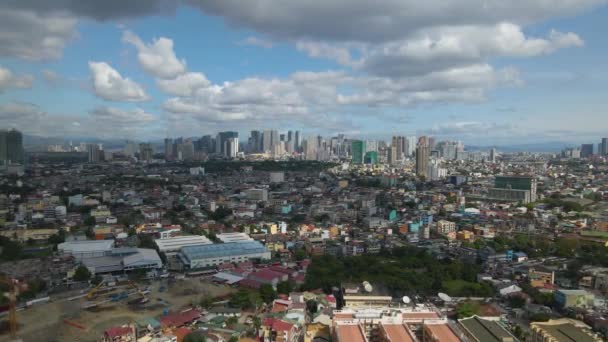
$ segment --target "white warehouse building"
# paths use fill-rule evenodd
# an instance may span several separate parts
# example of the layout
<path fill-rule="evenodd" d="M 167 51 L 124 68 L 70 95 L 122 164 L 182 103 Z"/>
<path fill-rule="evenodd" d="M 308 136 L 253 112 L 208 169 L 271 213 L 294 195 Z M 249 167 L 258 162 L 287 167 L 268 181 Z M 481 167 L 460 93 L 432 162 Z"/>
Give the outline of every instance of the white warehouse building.
<path fill-rule="evenodd" d="M 85 258 L 106 256 L 110 255 L 114 246 L 114 240 L 86 240 L 84 241 L 72 241 L 60 243 L 57 248 L 60 254 L 73 256 L 78 262 Z"/>
<path fill-rule="evenodd" d="M 175 253 L 179 251 L 182 247 L 202 245 L 213 244 L 207 237 L 200 235 L 192 235 L 190 236 L 179 236 L 167 238 L 159 239 L 155 240 L 156 245 L 158 246 L 159 252 L 166 253 Z"/>
<path fill-rule="evenodd" d="M 226 262 L 230 262 L 234 263 L 247 261 L 253 259 L 260 259 L 267 260 L 271 258 L 271 253 L 267 248 L 257 241 L 248 241 L 246 242 L 235 242 L 206 245 L 183 247 L 177 255 L 187 269 L 197 269 L 216 266 Z"/>

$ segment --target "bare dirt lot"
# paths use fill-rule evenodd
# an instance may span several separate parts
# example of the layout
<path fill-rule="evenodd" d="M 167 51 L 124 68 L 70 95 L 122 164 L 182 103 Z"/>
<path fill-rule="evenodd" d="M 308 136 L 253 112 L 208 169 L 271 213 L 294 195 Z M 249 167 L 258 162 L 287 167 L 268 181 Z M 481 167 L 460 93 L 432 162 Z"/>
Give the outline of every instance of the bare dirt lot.
<path fill-rule="evenodd" d="M 164 310 L 177 311 L 184 307 L 198 302 L 205 296 L 216 298 L 226 296 L 235 291 L 232 288 L 211 283 L 205 280 L 195 278 L 191 279 L 178 280 L 173 283 L 155 281 L 148 285 L 140 285 L 140 287 L 150 286 L 149 300 L 145 305 L 139 306 L 128 305 L 127 303 L 138 296 L 133 291 L 128 299 L 117 302 L 111 302 L 104 296 L 100 296 L 94 300 L 106 302 L 97 308 L 85 310 L 81 308 L 86 299 L 72 301 L 60 300 L 26 309 L 17 313 L 19 328 L 18 337 L 25 342 L 34 341 L 97 341 L 106 328 L 139 320 L 146 317 L 158 317 L 162 315 Z M 0 337 L 0 341 L 9 341 L 9 335 L 5 330 Z M 162 286 L 164 291 L 158 291 Z"/>

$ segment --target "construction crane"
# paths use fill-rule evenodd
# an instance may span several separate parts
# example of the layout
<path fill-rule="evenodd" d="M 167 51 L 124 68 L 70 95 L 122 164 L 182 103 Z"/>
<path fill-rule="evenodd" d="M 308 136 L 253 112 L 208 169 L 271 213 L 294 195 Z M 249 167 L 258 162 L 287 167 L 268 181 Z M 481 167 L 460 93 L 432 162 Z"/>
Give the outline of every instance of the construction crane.
<path fill-rule="evenodd" d="M 97 291 L 103 286 L 104 282 L 105 281 L 102 281 L 90 291 L 87 293 L 86 297 L 89 301 L 90 300 L 94 298 Z"/>
<path fill-rule="evenodd" d="M 12 340 L 16 340 L 18 327 L 16 312 L 16 300 L 17 296 L 15 283 L 13 279 L 8 278 L 6 279 L 0 279 L 0 283 L 8 284 L 9 290 L 8 294 L 4 294 L 9 298 L 9 315 L 8 313 L 9 329 L 10 335 Z"/>
<path fill-rule="evenodd" d="M 148 299 L 143 291 L 140 290 L 137 284 L 130 280 L 129 281 L 128 283 L 131 288 L 133 288 L 141 297 L 141 302 L 139 303 L 144 303 L 148 301 Z"/>

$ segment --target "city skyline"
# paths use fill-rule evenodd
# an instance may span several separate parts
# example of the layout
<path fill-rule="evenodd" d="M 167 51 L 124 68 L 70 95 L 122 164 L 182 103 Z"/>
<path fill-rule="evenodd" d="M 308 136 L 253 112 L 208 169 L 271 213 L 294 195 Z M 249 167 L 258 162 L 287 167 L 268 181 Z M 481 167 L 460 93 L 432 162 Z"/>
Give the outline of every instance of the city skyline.
<path fill-rule="evenodd" d="M 427 135 L 445 139 L 458 139 L 475 145 L 502 145 L 556 141 L 577 144 L 593 141 L 608 132 L 608 123 L 602 119 L 602 80 L 606 74 L 599 67 L 606 55 L 601 33 L 607 26 L 605 1 L 588 0 L 549 6 L 540 1 L 528 1 L 523 4 L 491 2 L 481 9 L 473 2 L 450 2 L 445 9 L 427 8 L 415 2 L 380 2 L 369 8 L 367 2 L 350 2 L 347 7 L 339 1 L 298 6 L 254 1 L 243 7 L 229 2 L 218 4 L 191 1 L 180 5 L 170 2 L 154 1 L 126 6 L 94 2 L 79 7 L 68 2 L 9 1 L 0 6 L 1 30 L 11 33 L 0 40 L 0 128 L 17 128 L 29 135 L 56 137 L 91 137 L 109 139 L 159 140 L 166 137 L 195 136 L 230 130 L 245 135 L 253 126 L 262 129 L 284 127 L 325 136 L 341 133 L 360 139 L 389 139 L 394 135 Z M 348 23 L 337 23 L 332 19 L 342 11 L 351 17 Z M 443 15 L 451 9 L 467 16 Z M 23 29 L 35 25 L 35 30 Z"/>

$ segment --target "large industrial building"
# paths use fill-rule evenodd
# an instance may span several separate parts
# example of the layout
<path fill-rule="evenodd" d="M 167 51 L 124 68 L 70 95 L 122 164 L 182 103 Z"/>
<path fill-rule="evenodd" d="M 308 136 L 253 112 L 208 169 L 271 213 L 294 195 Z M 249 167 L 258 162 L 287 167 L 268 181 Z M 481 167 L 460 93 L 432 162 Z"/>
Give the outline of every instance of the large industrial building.
<path fill-rule="evenodd" d="M 226 262 L 241 262 L 253 259 L 262 259 L 267 260 L 271 258 L 271 253 L 267 248 L 257 241 L 247 241 L 245 242 L 233 242 L 216 244 L 193 246 L 183 247 L 177 255 L 180 260 L 186 269 L 198 269 L 216 266 Z"/>
<path fill-rule="evenodd" d="M 250 236 L 244 233 L 241 233 L 238 232 L 234 233 L 228 233 L 218 234 L 217 237 L 219 240 L 225 243 L 240 242 L 245 242 L 254 241 Z"/>
<path fill-rule="evenodd" d="M 107 273 L 119 273 L 142 269 L 157 269 L 162 268 L 162 261 L 155 249 L 131 248 L 117 248 L 112 250 L 109 255 L 96 257 L 86 257 L 82 259 L 82 263 L 94 274 Z"/>
<path fill-rule="evenodd" d="M 511 202 L 519 202 L 526 203 L 535 202 L 537 199 L 537 182 L 536 178 L 529 176 L 496 176 L 495 181 L 494 188 L 489 189 L 488 195 L 488 199 L 508 201 Z"/>
<path fill-rule="evenodd" d="M 192 235 L 190 236 L 179 236 L 167 238 L 159 239 L 155 240 L 156 245 L 158 246 L 159 252 L 166 253 L 175 253 L 179 251 L 182 247 L 202 245 L 213 244 L 207 237 L 200 235 Z"/>
<path fill-rule="evenodd" d="M 69 255 L 75 258 L 75 260 L 80 261 L 84 258 L 108 256 L 111 255 L 112 250 L 114 247 L 114 240 L 87 240 L 83 241 L 70 241 L 58 244 L 58 252 L 64 255 Z"/>

